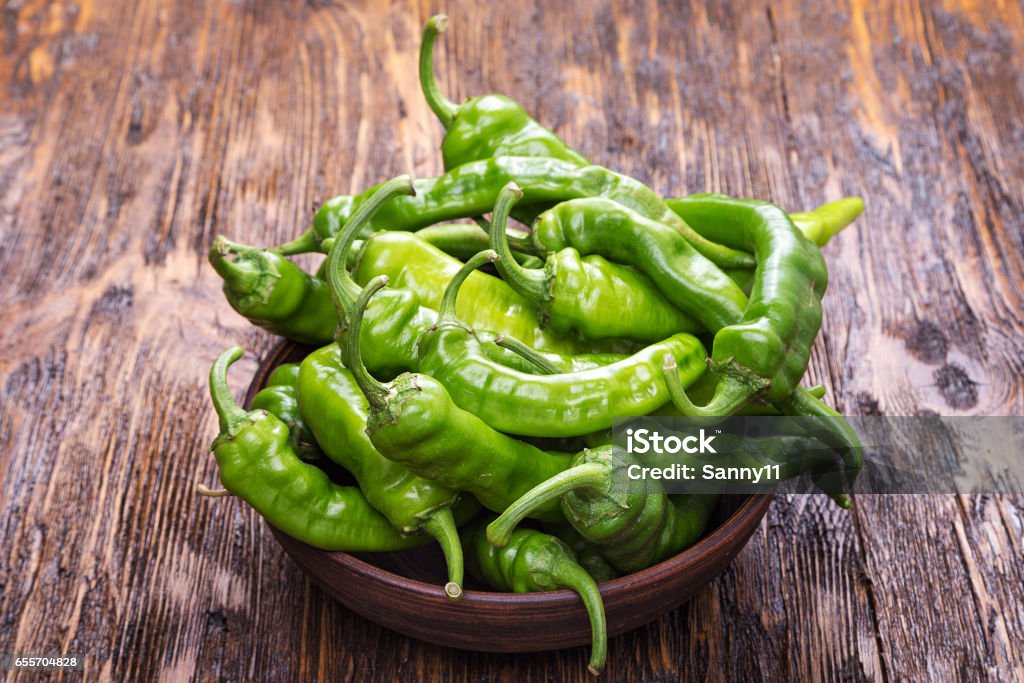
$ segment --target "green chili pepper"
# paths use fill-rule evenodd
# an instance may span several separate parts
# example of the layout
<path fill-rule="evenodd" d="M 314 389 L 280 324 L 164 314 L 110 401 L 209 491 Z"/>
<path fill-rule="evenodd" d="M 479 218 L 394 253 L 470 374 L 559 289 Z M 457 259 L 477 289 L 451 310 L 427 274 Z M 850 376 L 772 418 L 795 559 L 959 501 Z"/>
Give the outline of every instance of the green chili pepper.
<path fill-rule="evenodd" d="M 755 264 L 750 254 L 720 247 L 700 237 L 649 188 L 634 179 L 595 165 L 581 167 L 557 159 L 530 157 L 494 157 L 459 166 L 436 178 L 420 179 L 415 182 L 415 196 L 398 198 L 390 203 L 362 228 L 360 237 L 383 229 L 413 231 L 438 223 L 481 215 L 493 209 L 499 190 L 509 182 L 516 182 L 524 191 L 523 205 L 545 205 L 576 198 L 603 197 L 624 205 L 643 216 L 666 224 L 683 234 L 698 252 L 711 251 L 713 262 L 724 267 L 750 268 Z M 305 236 L 296 241 L 308 244 L 336 236 L 349 216 L 377 190 L 378 185 L 355 197 L 337 197 L 325 203 L 314 216 L 313 236 Z"/>
<path fill-rule="evenodd" d="M 280 420 L 264 410 L 244 411 L 233 399 L 227 384 L 227 368 L 244 354 L 240 347 L 232 347 L 221 354 L 210 370 L 210 394 L 220 422 L 220 433 L 211 446 L 218 465 L 221 482 L 227 490 L 243 499 L 276 528 L 305 543 L 325 550 L 360 552 L 391 551 L 423 545 L 430 540 L 427 536 L 402 537 L 384 517 L 372 508 L 358 488 L 339 486 L 332 483 L 324 472 L 299 460 L 288 444 L 288 427 Z"/>
<path fill-rule="evenodd" d="M 637 462 L 623 450 L 612 444 L 592 449 L 585 449 L 574 458 L 569 469 L 540 484 L 513 503 L 488 527 L 487 536 L 494 546 L 504 547 L 516 526 L 536 506 L 546 506 L 560 499 L 565 517 L 587 542 L 592 544 L 615 569 L 628 574 L 653 565 L 692 545 L 703 532 L 715 503 L 715 496 L 677 496 L 671 499 L 665 493 L 659 482 L 652 480 L 630 482 L 629 491 L 618 490 L 626 485 L 613 486 L 616 476 L 624 483 L 627 477 L 622 471 Z"/>
<path fill-rule="evenodd" d="M 715 373 L 721 378 L 713 398 L 703 407 L 688 405 L 684 396 L 677 406 L 687 414 L 695 416 L 729 415 L 756 396 L 777 402 L 792 394 L 806 370 L 812 344 L 820 328 L 822 314 L 821 299 L 827 285 L 827 269 L 818 249 L 797 230 L 785 212 L 770 203 L 733 199 L 719 195 L 690 196 L 680 207 L 727 243 L 750 245 L 759 260 L 753 292 L 743 316 L 717 329 L 711 356 Z"/>
<path fill-rule="evenodd" d="M 831 238 L 850 225 L 864 210 L 864 203 L 860 197 L 852 196 L 827 203 L 807 212 L 794 212 L 787 214 L 801 233 L 819 247 L 825 246 Z M 686 205 L 688 197 L 666 199 L 665 203 L 676 213 L 682 216 L 687 214 Z M 688 222 L 693 229 L 709 239 L 713 239 L 711 230 L 699 222 Z"/>
<path fill-rule="evenodd" d="M 322 452 L 312 432 L 300 413 L 296 393 L 296 385 L 299 366 L 296 362 L 280 365 L 268 378 L 266 387 L 259 391 L 253 399 L 251 406 L 252 410 L 263 409 L 269 412 L 285 423 L 289 431 L 289 444 L 297 456 L 304 461 L 313 461 L 321 456 Z"/>
<path fill-rule="evenodd" d="M 587 166 L 590 162 L 550 131 L 528 116 L 519 104 L 507 96 L 491 95 L 470 98 L 460 106 L 448 100 L 439 90 L 433 72 L 433 49 L 437 36 L 446 28 L 447 20 L 441 15 L 432 18 L 425 27 L 420 52 L 420 73 L 421 89 L 429 105 L 446 129 L 442 150 L 445 170 L 449 170 L 493 157 L 513 156 L 555 159 L 577 167 Z M 701 236 L 670 211 L 662 211 L 663 204 L 651 190 L 638 181 L 630 179 L 636 199 L 646 195 L 641 201 L 643 208 L 627 203 L 642 213 L 654 211 L 649 217 L 667 223 L 682 234 L 696 250 L 716 264 L 725 267 L 748 267 L 754 265 L 750 255 L 715 243 Z M 510 179 L 525 187 L 525 183 L 515 177 Z"/>
<path fill-rule="evenodd" d="M 714 332 L 741 318 L 748 302 L 747 298 L 734 282 L 700 255 L 671 228 L 648 219 L 625 207 L 601 198 L 591 198 L 564 202 L 543 213 L 534 224 L 529 238 L 539 254 L 552 254 L 571 247 L 584 254 L 599 254 L 616 262 L 633 266 L 648 276 L 661 293 L 678 308 L 696 318 L 710 331 Z M 536 274 L 526 273 L 514 264 L 502 263 L 499 267 L 507 281 L 517 290 L 538 290 L 549 285 Z"/>
<path fill-rule="evenodd" d="M 302 363 L 298 381 L 302 414 L 331 459 L 353 474 L 370 504 L 387 517 L 403 536 L 423 531 L 438 540 L 444 553 L 448 566 L 449 581 L 444 590 L 449 599 L 458 600 L 462 594 L 463 559 L 452 508 L 460 498 L 457 491 L 414 475 L 405 466 L 387 459 L 375 449 L 366 434 L 368 404 L 351 374 L 342 364 L 338 347 L 333 344 L 312 352 Z"/>
<path fill-rule="evenodd" d="M 343 359 L 369 403 L 367 433 L 374 447 L 386 457 L 402 464 L 417 475 L 454 489 L 471 493 L 486 507 L 492 510 L 502 510 L 519 495 L 547 477 L 564 469 L 570 459 L 567 454 L 545 452 L 492 429 L 474 415 L 456 406 L 441 383 L 423 374 L 404 373 L 388 384 L 382 384 L 370 374 L 361 358 L 360 330 L 365 311 L 373 295 L 387 285 L 386 275 L 370 281 L 357 299 L 351 313 L 350 327 L 343 349 Z M 556 505 L 546 510 L 536 510 L 539 519 L 560 519 Z"/>
<path fill-rule="evenodd" d="M 422 305 L 436 310 L 446 286 L 463 264 L 415 235 L 403 232 L 384 231 L 375 233 L 366 239 L 352 269 L 351 278 L 361 286 L 377 275 L 387 275 L 394 288 L 408 291 L 417 295 Z M 590 352 L 594 348 L 574 338 L 560 336 L 542 328 L 531 302 L 512 290 L 502 279 L 483 273 L 475 273 L 466 281 L 466 296 L 462 297 L 457 312 L 475 328 L 507 334 L 541 350 L 562 353 Z M 371 320 L 375 311 L 371 308 Z"/>
<path fill-rule="evenodd" d="M 593 579 L 599 583 L 611 580 L 618 577 L 619 573 L 605 560 L 595 548 L 591 545 L 567 522 L 558 523 L 543 523 L 544 531 L 556 537 L 570 547 L 576 555 L 579 563 Z"/>
<path fill-rule="evenodd" d="M 481 343 L 472 330 L 455 316 L 455 305 L 460 285 L 475 268 L 499 257 L 493 252 L 483 252 L 469 261 L 451 280 L 444 294 L 435 325 L 420 338 L 420 372 L 430 375 L 444 385 L 455 403 L 499 431 L 524 436 L 579 436 L 611 426 L 615 417 L 650 413 L 669 401 L 661 366 L 668 355 L 679 361 L 681 383 L 690 384 L 704 371 L 704 348 L 693 335 L 679 334 L 645 348 L 620 362 L 571 374 L 535 375 L 518 372 L 488 359 L 480 350 Z"/>
<path fill-rule="evenodd" d="M 300 343 L 313 345 L 329 341 L 335 322 L 328 289 L 325 282 L 306 272 L 277 252 L 236 244 L 219 235 L 209 251 L 209 261 L 224 281 L 223 292 L 232 308 L 255 324 L 271 332 Z"/>
<path fill-rule="evenodd" d="M 404 233 L 381 232 L 374 235 L 365 243 L 355 273 L 363 278 L 372 261 L 382 271 L 396 270 L 405 285 L 402 289 L 388 289 L 375 299 L 368 314 L 369 320 L 363 327 L 364 362 L 376 373 L 389 377 L 418 367 L 418 339 L 436 320 L 437 312 L 421 305 L 420 292 L 430 295 L 435 289 L 444 290 L 438 283 L 438 274 L 458 269 L 462 264 L 414 236 Z M 360 227 L 382 206 L 411 191 L 407 175 L 381 185 L 377 193 L 360 207 L 349 220 L 343 233 L 334 241 L 324 268 L 334 309 L 343 334 L 348 316 L 361 289 L 344 267 Z M 482 275 L 474 292 L 477 303 L 484 302 L 486 306 L 471 306 L 466 309 L 476 322 L 527 336 L 536 346 L 543 342 L 549 347 L 573 348 L 578 342 L 560 339 L 539 329 L 534 315 L 523 300 L 498 278 Z M 495 336 L 489 332 L 480 332 L 481 352 L 495 362 L 531 372 L 533 368 L 522 363 L 517 356 L 492 343 Z M 575 357 L 552 354 L 548 357 L 560 367 L 574 370 L 581 367 L 593 367 L 611 359 L 607 354 L 588 354 Z"/>
<path fill-rule="evenodd" d="M 579 564 L 572 549 L 556 537 L 531 529 L 517 529 L 512 532 L 505 547 L 499 550 L 490 544 L 484 532 L 488 517 L 465 528 L 464 539 L 467 568 L 473 576 L 497 589 L 519 593 L 552 591 L 563 588 L 575 591 L 581 598 L 589 616 L 592 630 L 592 651 L 588 667 L 591 673 L 599 674 L 605 665 L 607 649 L 607 633 L 603 602 L 596 583 Z"/>
<path fill-rule="evenodd" d="M 523 194 L 513 182 L 500 192 L 493 214 L 491 229 L 491 246 L 502 258 L 495 263 L 498 271 L 513 290 L 536 303 L 541 324 L 561 335 L 579 334 L 588 339 L 626 338 L 637 341 L 652 342 L 664 339 L 678 332 L 703 332 L 701 325 L 667 301 L 647 277 L 633 269 L 610 262 L 599 255 L 580 256 L 580 252 L 570 246 L 549 254 L 543 269 L 525 269 L 513 259 L 505 237 L 506 222 L 510 209 Z M 656 224 L 665 230 L 689 248 L 685 240 L 669 228 Z"/>
<path fill-rule="evenodd" d="M 427 103 L 447 130 L 441 148 L 445 168 L 449 169 L 467 162 L 498 156 L 529 156 L 555 158 L 581 166 L 589 163 L 585 157 L 570 148 L 556 135 L 528 115 L 518 103 L 508 97 L 500 95 L 489 95 L 469 98 L 461 107 L 450 101 L 441 93 L 436 81 L 433 68 L 433 51 L 437 37 L 447 29 L 447 16 L 438 15 L 431 18 L 424 28 L 419 57 L 419 69 L 421 88 Z"/>

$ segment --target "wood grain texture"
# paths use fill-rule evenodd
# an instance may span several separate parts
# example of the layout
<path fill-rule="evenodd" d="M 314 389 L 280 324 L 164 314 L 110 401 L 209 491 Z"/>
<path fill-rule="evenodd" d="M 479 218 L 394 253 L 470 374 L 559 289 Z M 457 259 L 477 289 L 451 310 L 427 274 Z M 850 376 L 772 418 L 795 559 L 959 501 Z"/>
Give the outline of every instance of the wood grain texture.
<path fill-rule="evenodd" d="M 238 501 L 197 499 L 193 483 L 216 480 L 206 446 L 216 429 L 204 387 L 208 364 L 223 347 L 238 342 L 252 353 L 231 376 L 237 391 L 274 341 L 228 309 L 204 252 L 217 232 L 251 243 L 283 243 L 307 224 L 313 203 L 407 171 L 423 177 L 440 171 L 440 130 L 417 90 L 415 62 L 421 24 L 441 8 L 452 18 L 438 56 L 440 77 L 453 99 L 489 91 L 507 92 L 591 159 L 641 178 L 666 196 L 709 190 L 766 197 L 795 210 L 847 193 L 865 196 L 867 215 L 826 248 L 832 282 L 808 380 L 826 384 L 830 399 L 848 414 L 1024 414 L 1024 11 L 1018 2 L 953 0 L 774 2 L 417 3 L 121 0 L 5 3 L 0 64 L 0 295 L 5 313 L 0 335 L 0 652 L 81 653 L 90 679 L 585 680 L 585 648 L 526 656 L 467 653 L 402 638 L 328 601 L 283 554 L 261 522 Z M 744 552 L 719 580 L 686 607 L 611 642 L 607 679 L 1021 680 L 1024 676 L 1024 502 L 1018 497 L 861 497 L 851 515 L 819 497 L 780 498 Z"/>

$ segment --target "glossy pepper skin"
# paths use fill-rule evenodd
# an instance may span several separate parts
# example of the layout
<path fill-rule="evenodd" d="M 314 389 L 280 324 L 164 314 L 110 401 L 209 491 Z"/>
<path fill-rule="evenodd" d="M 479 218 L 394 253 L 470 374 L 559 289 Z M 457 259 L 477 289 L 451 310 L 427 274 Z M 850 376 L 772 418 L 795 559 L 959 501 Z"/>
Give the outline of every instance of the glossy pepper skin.
<path fill-rule="evenodd" d="M 433 52 L 437 37 L 447 29 L 447 16 L 437 15 L 429 20 L 424 28 L 419 57 L 419 71 L 421 88 L 427 102 L 446 130 L 441 149 L 445 169 L 450 169 L 470 161 L 508 155 L 545 157 L 563 160 L 580 166 L 589 164 L 586 158 L 571 148 L 555 134 L 528 115 L 518 103 L 504 95 L 489 95 L 469 98 L 460 106 L 447 99 L 441 92 L 436 82 L 433 67 Z"/>
<path fill-rule="evenodd" d="M 624 338 L 640 342 L 656 342 L 679 332 L 702 332 L 705 328 L 667 301 L 648 278 L 634 269 L 611 262 L 599 255 L 582 256 L 576 249 L 569 247 L 548 254 L 543 270 L 525 268 L 513 259 L 506 237 L 507 217 L 513 205 L 522 195 L 516 184 L 509 184 L 500 194 L 492 216 L 490 246 L 502 257 L 495 263 L 499 272 L 512 289 L 537 305 L 541 323 L 560 335 L 578 334 L 592 340 Z M 678 234 L 672 235 L 689 246 Z"/>
<path fill-rule="evenodd" d="M 324 281 L 306 272 L 277 252 L 249 247 L 234 243 L 221 236 L 214 241 L 209 253 L 209 261 L 224 281 L 223 292 L 232 308 L 253 323 L 273 333 L 303 344 L 318 345 L 330 341 L 335 322 L 330 294 Z"/>
<path fill-rule="evenodd" d="M 714 332 L 742 317 L 749 301 L 741 289 L 726 275 L 693 249 L 689 243 L 669 227 L 648 219 L 625 207 L 601 198 L 590 198 L 564 202 L 541 214 L 535 222 L 529 238 L 539 254 L 552 254 L 571 247 L 584 254 L 598 254 L 616 262 L 633 266 L 646 275 L 668 301 L 697 320 L 708 330 Z M 538 275 L 504 262 L 502 274 L 516 290 L 538 289 Z"/>
<path fill-rule="evenodd" d="M 575 373 L 538 375 L 522 373 L 491 361 L 480 349 L 481 343 L 472 330 L 458 319 L 453 311 L 461 283 L 475 268 L 498 257 L 494 252 L 484 252 L 469 261 L 451 281 L 442 300 L 436 324 L 420 338 L 420 372 L 429 375 L 445 386 L 454 403 L 499 431 L 522 436 L 565 437 L 579 436 L 609 427 L 617 416 L 649 414 L 669 401 L 662 368 L 666 357 L 673 357 L 678 363 L 680 381 L 687 385 L 697 379 L 705 369 L 705 352 L 698 339 L 688 334 L 679 334 L 647 347 L 616 363 Z"/>
<path fill-rule="evenodd" d="M 296 393 L 296 384 L 298 376 L 299 365 L 295 363 L 281 364 L 268 378 L 266 387 L 257 393 L 252 401 L 251 408 L 266 410 L 285 423 L 289 431 L 289 444 L 298 457 L 305 461 L 317 460 L 323 455 L 314 435 L 299 410 Z"/>
<path fill-rule="evenodd" d="M 220 433 L 211 446 L 218 465 L 221 482 L 226 489 L 244 500 L 272 525 L 300 541 L 324 550 L 358 552 L 392 551 L 424 545 L 430 539 L 426 535 L 404 537 L 378 512 L 372 508 L 358 488 L 335 485 L 320 469 L 300 461 L 288 444 L 288 429 L 283 422 L 264 410 L 244 411 L 233 399 L 227 384 L 227 368 L 244 354 L 240 347 L 231 347 L 219 356 L 210 371 L 210 394 L 220 423 Z"/>
<path fill-rule="evenodd" d="M 789 217 L 803 235 L 820 247 L 825 246 L 831 238 L 850 225 L 864 211 L 864 203 L 860 197 L 852 196 L 829 202 L 810 211 L 789 213 Z M 676 213 L 682 216 L 689 214 L 687 207 L 689 197 L 665 199 L 666 205 Z M 710 239 L 714 230 L 714 226 L 706 226 L 699 222 L 693 223 L 688 222 L 695 231 Z M 701 195 L 696 195 L 696 201 L 700 201 Z"/>
<path fill-rule="evenodd" d="M 551 535 L 531 529 L 514 529 L 504 548 L 496 548 L 486 539 L 485 526 L 490 518 L 486 517 L 467 526 L 464 534 L 465 552 L 468 571 L 477 579 L 499 590 L 520 593 L 551 591 L 566 588 L 579 594 L 589 615 L 592 631 L 592 652 L 588 668 L 591 673 L 599 674 L 606 664 L 607 635 L 603 601 L 594 579 L 580 566 L 572 549 L 562 541 Z"/>
<path fill-rule="evenodd" d="M 418 292 L 431 295 L 434 288 L 444 289 L 436 280 L 454 266 L 457 273 L 461 264 L 424 242 L 404 233 L 378 233 L 364 243 L 357 272 L 365 273 L 371 262 L 378 264 L 380 270 L 388 271 L 390 265 L 406 276 L 403 289 L 388 288 L 373 300 L 362 330 L 363 359 L 370 370 L 384 377 L 393 377 L 404 371 L 415 370 L 419 365 L 418 344 L 420 336 L 436 322 L 437 312 L 422 305 Z M 359 229 L 384 206 L 413 191 L 408 176 L 401 176 L 382 184 L 375 195 L 361 205 L 349 220 L 343 233 L 333 242 L 324 269 L 336 319 L 343 337 L 347 332 L 347 320 L 361 289 L 343 265 L 348 263 Z M 473 306 L 470 311 L 479 323 L 494 326 L 505 333 L 512 330 L 536 341 L 540 339 L 529 335 L 538 329 L 535 315 L 515 303 L 515 295 L 499 278 L 489 277 L 478 281 L 477 302 L 487 306 Z M 496 362 L 522 368 L 519 357 L 491 343 L 495 337 L 491 332 L 481 332 L 482 353 Z M 561 367 L 592 366 L 601 362 L 601 356 L 554 356 Z M 539 331 L 549 346 L 562 344 L 552 335 Z M 564 346 L 574 347 L 568 340 Z"/>
<path fill-rule="evenodd" d="M 456 600 L 462 596 L 463 556 L 452 508 L 460 499 L 457 491 L 415 475 L 402 465 L 387 459 L 375 448 L 366 434 L 368 404 L 351 374 L 343 365 L 337 345 L 331 344 L 313 352 L 302 361 L 298 379 L 302 414 L 330 458 L 353 475 L 370 504 L 385 516 L 404 535 L 424 532 L 438 540 L 445 555 L 449 570 L 449 581 L 444 590 L 449 599 Z M 467 501 L 477 509 L 474 501 L 468 496 Z"/>
<path fill-rule="evenodd" d="M 459 260 L 465 260 L 478 253 L 489 248 L 488 223 L 480 218 L 478 224 L 455 223 L 431 226 L 418 230 L 413 234 L 418 238 L 432 245 L 444 253 Z M 533 256 L 519 252 L 513 248 L 513 255 L 518 262 L 534 267 L 543 264 L 540 260 Z"/>
<path fill-rule="evenodd" d="M 492 510 L 502 510 L 519 495 L 547 477 L 564 469 L 570 460 L 567 454 L 546 452 L 491 429 L 477 417 L 455 405 L 442 384 L 427 376 L 416 373 L 404 373 L 388 384 L 381 384 L 369 373 L 361 359 L 359 330 L 366 309 L 373 295 L 386 286 L 387 277 L 381 276 L 367 284 L 354 306 L 343 351 L 343 360 L 368 402 L 367 433 L 374 447 L 387 458 L 404 465 L 415 474 L 448 487 L 473 494 L 482 505 Z M 556 520 L 561 517 L 556 505 L 545 509 L 537 509 L 535 515 L 541 519 Z"/>
<path fill-rule="evenodd" d="M 711 357 L 713 370 L 721 379 L 710 402 L 703 407 L 676 404 L 684 412 L 695 416 L 730 415 L 755 397 L 772 402 L 784 399 L 792 394 L 806 370 L 812 345 L 820 327 L 822 316 L 821 300 L 828 283 L 827 269 L 818 248 L 797 230 L 785 212 L 770 203 L 738 200 L 720 195 L 692 197 L 685 205 L 686 214 L 699 221 L 726 243 L 750 246 L 757 257 L 758 265 L 751 297 L 742 317 L 716 331 Z"/>
<path fill-rule="evenodd" d="M 415 235 L 407 232 L 384 231 L 368 236 L 360 250 L 351 274 L 354 281 L 361 287 L 374 277 L 387 275 L 393 288 L 416 293 L 422 305 L 436 311 L 446 286 L 463 264 Z M 475 328 L 510 335 L 539 350 L 570 354 L 595 350 L 577 338 L 560 336 L 542 328 L 534 306 L 501 279 L 484 273 L 474 273 L 465 283 L 466 295 L 460 299 L 457 311 L 460 316 Z"/>
<path fill-rule="evenodd" d="M 465 164 L 435 178 L 419 179 L 414 183 L 415 196 L 399 198 L 392 202 L 361 230 L 360 237 L 383 229 L 412 231 L 442 222 L 482 215 L 491 210 L 501 189 L 510 182 L 516 182 L 524 192 L 523 205 L 548 205 L 575 198 L 602 197 L 615 201 L 650 219 L 664 223 L 683 234 L 696 249 L 721 267 L 752 268 L 754 261 L 750 254 L 730 249 L 723 256 L 721 247 L 701 238 L 649 188 L 632 178 L 595 165 L 581 167 L 557 159 L 507 156 L 490 158 Z M 315 214 L 313 229 L 317 242 L 336 236 L 349 216 L 379 188 L 374 187 L 355 197 L 337 197 L 325 203 Z"/>
<path fill-rule="evenodd" d="M 461 106 L 455 105 L 441 94 L 435 80 L 432 66 L 434 42 L 448 24 L 444 16 L 436 16 L 429 21 L 424 31 L 420 55 L 420 74 L 421 88 L 428 103 L 446 129 L 442 150 L 446 170 L 494 157 L 517 156 L 556 159 L 577 167 L 587 166 L 590 162 L 554 134 L 527 115 L 520 105 L 508 97 L 497 95 L 470 98 Z M 750 255 L 712 242 L 694 231 L 670 211 L 663 211 L 664 205 L 651 190 L 638 181 L 630 179 L 637 197 L 644 195 L 645 209 L 655 211 L 650 217 L 667 223 L 677 230 L 702 254 L 718 265 L 725 267 L 744 267 L 753 265 Z"/>
<path fill-rule="evenodd" d="M 488 528 L 487 535 L 493 545 L 503 548 L 519 522 L 537 505 L 548 505 L 554 500 L 560 500 L 566 519 L 586 541 L 594 546 L 615 569 L 626 574 L 643 569 L 670 557 L 696 542 L 705 528 L 717 498 L 712 495 L 668 497 L 659 483 L 650 479 L 631 482 L 630 490 L 624 491 L 613 483 L 618 475 L 624 483 L 626 474 L 617 472 L 637 462 L 623 450 L 611 444 L 592 449 L 586 449 L 577 455 L 568 469 L 536 487 L 507 508 Z"/>

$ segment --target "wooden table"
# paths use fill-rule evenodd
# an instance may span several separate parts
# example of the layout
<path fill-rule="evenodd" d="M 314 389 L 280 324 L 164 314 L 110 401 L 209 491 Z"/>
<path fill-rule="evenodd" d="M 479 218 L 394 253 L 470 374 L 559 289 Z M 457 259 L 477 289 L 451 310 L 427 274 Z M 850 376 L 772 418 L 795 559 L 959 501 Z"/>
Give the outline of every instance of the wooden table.
<path fill-rule="evenodd" d="M 212 678 L 466 680 L 585 679 L 585 649 L 521 656 L 468 654 L 405 639 L 327 602 L 282 553 L 256 515 L 237 500 L 198 499 L 193 485 L 217 480 L 207 445 L 216 431 L 204 383 L 210 362 L 225 346 L 240 342 L 250 353 L 231 378 L 238 393 L 273 340 L 229 310 L 204 253 L 216 233 L 261 245 L 286 241 L 308 223 L 314 203 L 409 170 L 422 177 L 439 173 L 440 128 L 417 90 L 416 63 L 420 26 L 440 3 L 81 1 L 10 1 L 4 6 L 0 122 L 0 342 L 2 518 L 0 522 L 0 652 L 83 654 L 88 679 Z M 641 178 L 666 196 L 708 190 L 767 197 L 792 210 L 854 192 L 866 198 L 867 214 L 824 250 L 832 273 L 824 327 L 808 374 L 846 414 L 1017 414 L 1024 412 L 1024 289 L 1024 15 L 1015 1 L 694 3 L 450 3 L 451 27 L 438 56 L 440 79 L 454 99 L 495 90 L 510 94 L 590 158 Z M 780 498 L 740 559 L 690 605 L 612 642 L 607 679 L 1024 679 L 1024 508 L 1021 497 L 861 497 L 851 515 L 820 496 Z"/>

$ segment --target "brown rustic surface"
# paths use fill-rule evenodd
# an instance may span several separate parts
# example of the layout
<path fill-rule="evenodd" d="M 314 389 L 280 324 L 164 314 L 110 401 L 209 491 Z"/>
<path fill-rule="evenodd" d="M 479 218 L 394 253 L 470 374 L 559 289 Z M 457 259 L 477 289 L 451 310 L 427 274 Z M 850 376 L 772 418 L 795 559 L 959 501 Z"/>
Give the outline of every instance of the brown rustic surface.
<path fill-rule="evenodd" d="M 216 352 L 235 342 L 252 352 L 232 377 L 238 391 L 274 340 L 229 311 L 204 252 L 216 232 L 254 243 L 281 243 L 304 227 L 314 202 L 409 170 L 422 177 L 438 172 L 440 130 L 418 92 L 414 69 L 420 26 L 432 11 L 447 10 L 453 23 L 439 54 L 440 77 L 452 96 L 505 91 L 594 160 L 640 177 L 666 196 L 710 189 L 766 197 L 794 209 L 853 192 L 866 197 L 867 215 L 827 247 L 832 283 L 810 374 L 846 414 L 1024 414 L 1024 172 L 1024 10 L 1011 1 L 572 3 L 426 3 L 95 0 L 72 3 L 10 0 L 4 4 L 0 59 L 0 388 L 0 653 L 81 653 L 88 678 L 585 680 L 585 649 L 521 656 L 472 654 L 427 645 L 390 633 L 325 600 L 280 550 L 256 515 L 235 500 L 198 499 L 192 484 L 216 480 L 206 447 L 216 428 L 205 392 L 205 373 Z M 851 515 L 818 496 L 779 499 L 751 543 L 726 573 L 688 606 L 612 642 L 607 679 L 1021 680 L 1024 676 L 1024 506 L 1020 497 L 861 497 Z"/>

